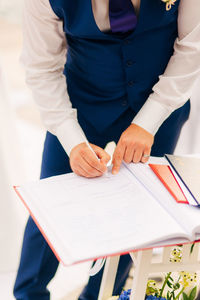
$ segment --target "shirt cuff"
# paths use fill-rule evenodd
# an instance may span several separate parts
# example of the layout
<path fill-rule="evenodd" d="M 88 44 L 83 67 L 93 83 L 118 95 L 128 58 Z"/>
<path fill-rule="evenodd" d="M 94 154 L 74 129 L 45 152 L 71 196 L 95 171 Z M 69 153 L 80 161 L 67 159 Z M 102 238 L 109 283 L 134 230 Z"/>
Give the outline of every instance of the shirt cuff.
<path fill-rule="evenodd" d="M 141 127 L 153 135 L 155 135 L 158 130 L 162 124 L 169 116 L 172 113 L 173 109 L 153 99 L 149 98 L 142 107 L 135 117 L 132 122 L 132 124 L 135 124 Z"/>
<path fill-rule="evenodd" d="M 71 150 L 80 143 L 87 142 L 87 139 L 84 133 L 77 120 L 72 119 L 68 119 L 70 120 L 67 120 L 58 127 L 56 131 L 56 135 L 62 145 L 68 156 L 70 156 Z"/>

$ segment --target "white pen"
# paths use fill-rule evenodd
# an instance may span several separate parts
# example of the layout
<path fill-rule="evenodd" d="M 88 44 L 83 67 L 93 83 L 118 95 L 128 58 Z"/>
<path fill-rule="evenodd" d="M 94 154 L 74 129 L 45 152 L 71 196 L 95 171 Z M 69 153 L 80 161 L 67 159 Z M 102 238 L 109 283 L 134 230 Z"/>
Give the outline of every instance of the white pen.
<path fill-rule="evenodd" d="M 93 153 L 97 159 L 99 162 L 100 160 L 99 158 L 91 146 L 87 140 L 86 143 L 86 144 Z M 103 174 L 107 175 L 108 171 L 107 171 Z"/>
<path fill-rule="evenodd" d="M 99 162 L 100 160 L 98 156 L 97 156 L 95 152 L 87 140 L 86 143 L 86 144 L 93 153 L 97 159 Z"/>

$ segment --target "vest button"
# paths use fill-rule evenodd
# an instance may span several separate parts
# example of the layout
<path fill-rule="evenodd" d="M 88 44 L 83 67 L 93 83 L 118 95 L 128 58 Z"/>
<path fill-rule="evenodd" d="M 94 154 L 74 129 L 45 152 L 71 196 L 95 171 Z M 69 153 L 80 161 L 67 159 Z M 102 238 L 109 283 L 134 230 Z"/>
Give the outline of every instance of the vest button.
<path fill-rule="evenodd" d="M 127 45 L 128 45 L 132 42 L 128 39 L 127 39 L 123 41 L 125 42 L 124 43 Z"/>
<path fill-rule="evenodd" d="M 133 80 L 129 80 L 131 81 L 128 81 L 128 86 L 132 87 L 134 85 L 134 81 Z"/>
<path fill-rule="evenodd" d="M 128 105 L 128 101 L 127 100 L 123 100 L 122 102 L 122 106 L 127 106 Z"/>
<path fill-rule="evenodd" d="M 132 60 L 128 60 L 126 63 L 126 64 L 128 67 L 132 65 L 133 65 L 134 62 Z"/>

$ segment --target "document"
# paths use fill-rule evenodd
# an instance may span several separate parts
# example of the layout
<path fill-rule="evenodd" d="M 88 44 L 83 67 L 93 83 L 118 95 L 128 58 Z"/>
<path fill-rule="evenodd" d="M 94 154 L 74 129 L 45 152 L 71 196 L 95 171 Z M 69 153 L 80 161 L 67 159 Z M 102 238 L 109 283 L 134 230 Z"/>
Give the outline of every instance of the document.
<path fill-rule="evenodd" d="M 125 253 L 142 248 L 181 243 L 192 241 L 200 237 L 200 210 L 196 207 L 177 203 L 147 164 L 135 164 L 123 164 L 120 171 L 117 175 L 112 175 L 110 171 L 101 177 L 91 179 L 80 177 L 73 173 L 53 177 L 15 187 L 17 193 L 27 208 L 58 259 L 65 265 L 69 265 L 87 260 L 91 260 L 106 256 Z M 167 164 L 166 160 L 162 158 L 151 158 L 151 163 Z"/>

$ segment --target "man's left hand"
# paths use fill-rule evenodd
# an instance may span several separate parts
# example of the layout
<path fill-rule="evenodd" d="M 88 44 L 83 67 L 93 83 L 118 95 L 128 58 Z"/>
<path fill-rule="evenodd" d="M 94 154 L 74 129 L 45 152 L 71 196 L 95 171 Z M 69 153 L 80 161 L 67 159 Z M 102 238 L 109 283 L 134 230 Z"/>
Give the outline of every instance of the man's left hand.
<path fill-rule="evenodd" d="M 143 162 L 143 163 L 147 162 L 151 152 L 151 148 L 153 144 L 154 140 L 154 136 L 141 127 L 135 124 L 131 124 L 122 134 L 119 140 L 113 155 L 113 164 L 112 173 L 116 175 L 119 171 L 121 164 L 123 160 L 127 163 L 134 162 L 134 163 Z"/>

